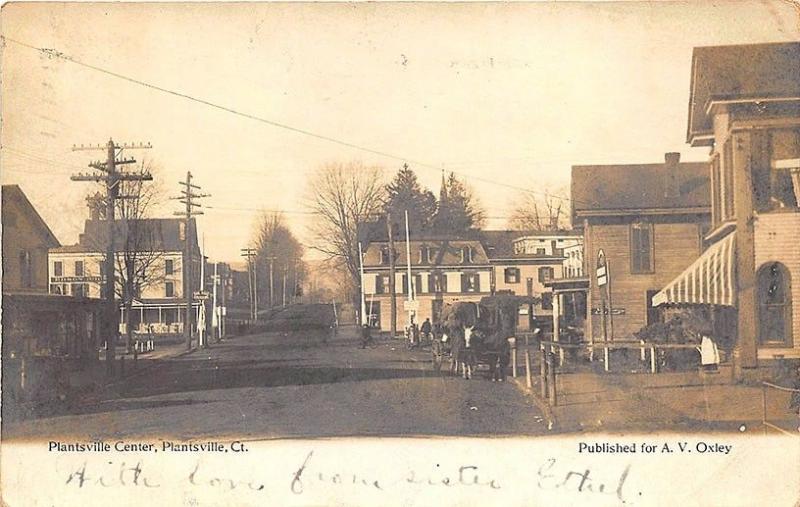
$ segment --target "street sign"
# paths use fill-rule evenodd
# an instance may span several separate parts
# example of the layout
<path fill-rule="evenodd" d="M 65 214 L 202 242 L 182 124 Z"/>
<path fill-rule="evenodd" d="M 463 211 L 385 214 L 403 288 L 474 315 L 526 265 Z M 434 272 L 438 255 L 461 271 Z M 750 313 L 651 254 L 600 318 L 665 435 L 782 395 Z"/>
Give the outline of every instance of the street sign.
<path fill-rule="evenodd" d="M 598 252 L 597 265 L 596 271 L 597 281 L 598 286 L 602 287 L 608 284 L 608 275 L 606 263 L 606 258 L 603 250 L 601 248 Z"/>
<path fill-rule="evenodd" d="M 418 312 L 419 310 L 419 300 L 410 300 L 412 301 L 405 300 L 404 303 L 404 311 L 409 312 Z"/>
<path fill-rule="evenodd" d="M 193 293 L 193 298 L 197 300 L 205 300 L 209 299 L 210 296 L 208 292 L 202 291 L 197 291 Z"/>
<path fill-rule="evenodd" d="M 626 308 L 612 308 L 611 315 L 622 315 L 626 314 Z M 599 315 L 603 314 L 608 315 L 608 310 L 603 311 L 599 308 L 596 307 L 591 309 L 592 315 Z"/>

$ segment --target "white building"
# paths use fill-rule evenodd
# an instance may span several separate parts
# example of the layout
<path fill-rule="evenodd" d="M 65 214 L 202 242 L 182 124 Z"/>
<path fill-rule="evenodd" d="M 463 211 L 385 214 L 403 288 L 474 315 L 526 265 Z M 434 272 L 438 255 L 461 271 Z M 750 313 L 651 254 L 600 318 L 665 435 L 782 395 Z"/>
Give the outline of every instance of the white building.
<path fill-rule="evenodd" d="M 138 235 L 146 235 L 147 252 L 140 256 L 140 274 L 135 276 L 136 285 L 131 317 L 131 324 L 137 332 L 151 331 L 155 333 L 182 333 L 186 307 L 183 277 L 185 258 L 184 250 L 186 234 L 183 219 L 146 219 L 137 223 Z M 95 298 L 104 298 L 104 279 L 103 266 L 106 232 L 106 221 L 95 218 L 85 222 L 84 230 L 77 244 L 49 249 L 48 262 L 49 293 Z M 117 275 L 117 297 L 121 300 L 122 285 L 118 275 L 124 263 L 125 244 L 130 230 L 121 221 L 116 224 L 115 237 L 117 260 L 115 268 Z M 197 291 L 201 288 L 200 269 L 201 256 L 197 240 L 196 228 L 192 221 L 189 234 L 192 268 L 190 274 L 194 282 L 192 290 Z M 120 322 L 125 323 L 124 308 L 120 307 Z M 124 332 L 125 328 L 122 323 L 119 331 Z"/>

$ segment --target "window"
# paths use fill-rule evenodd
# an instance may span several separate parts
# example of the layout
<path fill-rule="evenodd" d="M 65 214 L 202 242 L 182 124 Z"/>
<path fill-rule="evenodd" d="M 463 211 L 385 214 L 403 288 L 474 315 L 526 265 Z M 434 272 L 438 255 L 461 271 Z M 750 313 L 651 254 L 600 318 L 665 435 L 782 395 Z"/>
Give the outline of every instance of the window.
<path fill-rule="evenodd" d="M 648 223 L 636 223 L 631 225 L 630 230 L 631 262 L 631 273 L 635 274 L 652 273 L 654 269 L 653 254 L 653 231 L 652 224 Z"/>
<path fill-rule="evenodd" d="M 798 208 L 798 194 L 800 194 L 800 130 L 777 130 L 770 133 L 770 168 L 771 208 Z"/>
<path fill-rule="evenodd" d="M 444 273 L 438 272 L 429 274 L 429 292 L 442 293 L 447 291 L 446 277 Z"/>
<path fill-rule="evenodd" d="M 462 292 L 480 292 L 480 282 L 479 275 L 477 274 L 463 273 L 461 279 L 462 277 Z"/>
<path fill-rule="evenodd" d="M 465 246 L 461 248 L 461 263 L 473 263 L 473 250 L 471 246 Z"/>
<path fill-rule="evenodd" d="M 543 310 L 553 310 L 553 294 L 550 292 L 544 292 L 541 296 L 541 304 Z"/>
<path fill-rule="evenodd" d="M 429 248 L 430 247 L 425 246 L 421 246 L 420 248 L 419 261 L 420 264 L 425 264 L 430 263 Z"/>
<path fill-rule="evenodd" d="M 735 215 L 734 200 L 734 177 L 732 140 L 729 138 L 725 143 L 723 147 L 723 152 L 722 167 L 723 175 L 722 198 L 721 202 L 722 210 L 721 209 L 723 220 L 729 220 L 733 219 Z"/>
<path fill-rule="evenodd" d="M 71 286 L 71 291 L 73 296 L 78 297 L 88 297 L 88 285 L 81 283 L 72 283 Z"/>
<path fill-rule="evenodd" d="M 536 255 L 540 255 L 542 256 L 546 255 L 546 249 L 544 248 L 536 248 L 535 253 Z"/>
<path fill-rule="evenodd" d="M 527 278 L 526 281 L 526 290 L 527 296 L 533 296 L 533 278 Z"/>
<path fill-rule="evenodd" d="M 55 276 L 59 277 L 63 276 L 63 265 L 62 261 L 55 261 L 53 265 L 53 276 Z"/>
<path fill-rule="evenodd" d="M 20 279 L 21 287 L 25 288 L 29 288 L 33 286 L 33 280 L 32 263 L 31 252 L 24 250 L 19 253 L 20 271 Z"/>
<path fill-rule="evenodd" d="M 791 282 L 789 270 L 782 264 L 775 261 L 760 268 L 757 275 L 759 309 L 758 314 L 759 326 L 759 341 L 765 345 L 792 346 L 792 332 L 791 327 L 792 319 Z"/>
<path fill-rule="evenodd" d="M 546 282 L 554 278 L 554 268 L 550 267 L 540 267 L 538 270 L 538 279 L 540 283 Z"/>
<path fill-rule="evenodd" d="M 390 261 L 389 254 L 389 248 L 387 247 L 381 247 L 380 254 L 380 264 L 383 265 L 389 265 Z"/>
<path fill-rule="evenodd" d="M 170 259 L 166 259 L 165 262 L 165 274 L 168 275 L 172 275 L 174 272 L 174 260 Z"/>
<path fill-rule="evenodd" d="M 84 276 L 84 262 L 81 260 L 77 260 L 79 261 L 75 261 L 74 265 L 75 269 L 75 276 L 78 277 Z"/>
<path fill-rule="evenodd" d="M 720 157 L 718 153 L 712 160 L 711 173 L 712 218 L 715 224 L 720 224 L 723 220 L 721 212 L 721 172 Z"/>
<path fill-rule="evenodd" d="M 169 282 L 169 281 L 165 283 L 165 296 L 168 297 L 173 297 L 175 296 L 174 287 L 174 282 Z"/>
<path fill-rule="evenodd" d="M 509 267 L 511 268 L 505 268 L 504 273 L 504 279 L 505 283 L 510 284 L 515 284 L 520 282 L 520 272 L 519 268 Z"/>
<path fill-rule="evenodd" d="M 385 275 L 379 275 L 376 277 L 376 281 L 375 294 L 383 294 L 388 292 L 389 277 Z"/>

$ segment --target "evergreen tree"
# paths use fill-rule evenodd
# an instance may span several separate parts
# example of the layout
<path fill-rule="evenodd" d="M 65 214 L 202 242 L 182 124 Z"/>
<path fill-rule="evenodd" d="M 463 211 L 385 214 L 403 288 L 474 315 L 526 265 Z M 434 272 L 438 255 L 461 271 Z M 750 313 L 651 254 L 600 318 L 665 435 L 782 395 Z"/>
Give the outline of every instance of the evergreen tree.
<path fill-rule="evenodd" d="M 452 172 L 446 180 L 443 174 L 442 186 L 440 197 L 433 223 L 433 229 L 438 233 L 461 233 L 482 227 L 484 217 L 484 213 L 470 187 L 465 183 L 458 180 Z"/>
<path fill-rule="evenodd" d="M 384 209 L 384 213 L 390 216 L 397 226 L 398 233 L 404 231 L 405 223 L 405 211 L 408 211 L 409 219 L 409 228 L 412 234 L 429 231 L 436 208 L 436 199 L 433 193 L 420 185 L 416 174 L 405 164 L 398 172 L 393 180 L 386 186 L 387 198 Z"/>

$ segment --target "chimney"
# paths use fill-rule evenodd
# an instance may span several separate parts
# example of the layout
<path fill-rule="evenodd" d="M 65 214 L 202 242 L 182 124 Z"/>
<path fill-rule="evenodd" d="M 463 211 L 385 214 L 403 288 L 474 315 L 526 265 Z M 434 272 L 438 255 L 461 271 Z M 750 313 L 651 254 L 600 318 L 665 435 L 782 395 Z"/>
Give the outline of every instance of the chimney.
<path fill-rule="evenodd" d="M 665 184 L 664 188 L 666 198 L 675 198 L 679 197 L 679 189 L 678 176 L 680 157 L 680 153 L 674 152 L 665 153 Z"/>

